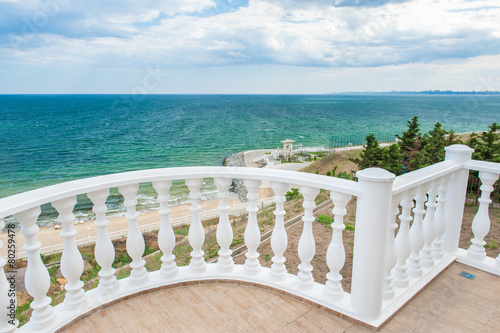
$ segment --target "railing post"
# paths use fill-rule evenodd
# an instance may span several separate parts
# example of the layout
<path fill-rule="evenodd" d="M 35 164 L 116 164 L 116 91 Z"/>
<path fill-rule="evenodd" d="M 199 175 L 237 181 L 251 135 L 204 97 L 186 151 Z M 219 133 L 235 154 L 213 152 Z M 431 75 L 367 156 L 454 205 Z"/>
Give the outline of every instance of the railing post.
<path fill-rule="evenodd" d="M 245 179 L 244 183 L 248 190 L 247 197 L 249 201 L 247 209 L 248 213 L 248 220 L 244 235 L 245 243 L 248 249 L 247 253 L 245 254 L 246 258 L 244 266 L 245 271 L 251 274 L 257 274 L 260 270 L 261 266 L 259 260 L 259 254 L 257 251 L 258 245 L 259 247 L 261 237 L 257 219 L 257 213 L 259 210 L 256 203 L 259 197 L 258 190 L 261 184 L 261 180 L 253 180 Z"/>
<path fill-rule="evenodd" d="M 110 297 L 118 291 L 119 284 L 115 274 L 116 270 L 112 267 L 115 257 L 115 251 L 114 246 L 110 238 L 107 227 L 109 223 L 106 217 L 107 206 L 106 205 L 106 200 L 110 192 L 108 188 L 88 193 L 87 196 L 93 203 L 93 211 L 96 215 L 96 219 L 94 223 L 97 229 L 97 238 L 95 248 L 95 256 L 97 263 L 101 266 L 101 270 L 99 272 L 100 279 L 98 287 L 101 297 L 106 298 Z"/>
<path fill-rule="evenodd" d="M 41 212 L 40 206 L 15 214 L 14 217 L 22 224 L 21 233 L 25 238 L 25 244 L 22 248 L 27 252 L 28 258 L 28 264 L 25 276 L 25 286 L 27 291 L 34 299 L 30 306 L 33 310 L 29 324 L 33 330 L 43 330 L 50 326 L 56 318 L 54 310 L 50 304 L 52 300 L 47 295 L 50 285 L 50 276 L 41 258 L 40 253 L 41 244 L 37 239 L 37 234 L 39 227 L 35 224 Z"/>
<path fill-rule="evenodd" d="M 489 204 L 493 201 L 490 198 L 490 193 L 494 190 L 493 185 L 500 176 L 497 174 L 480 171 L 479 176 L 482 184 L 480 188 L 481 192 L 481 196 L 479 200 L 479 207 L 472 223 L 472 228 L 474 237 L 471 241 L 472 243 L 467 252 L 467 256 L 475 260 L 482 261 L 486 259 L 486 252 L 484 246 L 486 243 L 483 238 L 490 232 Z"/>
<path fill-rule="evenodd" d="M 60 235 L 63 239 L 64 245 L 61 260 L 61 272 L 68 282 L 65 286 L 66 294 L 64 301 L 65 309 L 72 310 L 78 309 L 86 303 L 86 295 L 83 288 L 84 282 L 80 278 L 84 270 L 84 266 L 83 259 L 78 249 L 76 242 L 77 231 L 73 228 L 74 218 L 73 209 L 77 202 L 76 196 L 70 197 L 52 202 L 52 206 L 56 209 L 59 214 L 58 220 L 62 226 L 62 230 Z"/>
<path fill-rule="evenodd" d="M 444 252 L 455 252 L 458 248 L 465 201 L 469 171 L 463 168 L 453 173 L 453 178 L 450 180 L 447 192 L 447 202 L 445 207 L 446 225 L 446 230 L 443 236 L 444 248 Z M 445 160 L 463 164 L 471 160 L 471 157 L 474 150 L 464 145 L 453 145 L 445 148 L 446 152 Z"/>
<path fill-rule="evenodd" d="M 362 193 L 358 200 L 356 214 L 356 221 L 351 296 L 353 309 L 365 320 L 370 320 L 378 318 L 381 312 L 383 295 L 386 254 L 390 224 L 392 188 L 395 175 L 385 170 L 377 168 L 370 168 L 355 173 L 359 180 L 358 184 Z"/>

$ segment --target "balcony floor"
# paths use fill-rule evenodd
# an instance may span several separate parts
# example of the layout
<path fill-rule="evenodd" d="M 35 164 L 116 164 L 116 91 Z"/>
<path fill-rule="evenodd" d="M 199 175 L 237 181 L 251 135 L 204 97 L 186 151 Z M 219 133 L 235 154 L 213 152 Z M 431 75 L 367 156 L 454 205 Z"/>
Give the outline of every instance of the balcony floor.
<path fill-rule="evenodd" d="M 260 288 L 236 284 L 196 284 L 157 291 L 120 302 L 93 314 L 71 326 L 65 332 L 230 332 L 370 332 L 371 330 L 343 319 L 300 301 Z M 500 332 L 500 278 L 455 262 L 387 323 L 379 332 Z M 476 275 L 472 281 L 458 275 L 463 271 Z"/>

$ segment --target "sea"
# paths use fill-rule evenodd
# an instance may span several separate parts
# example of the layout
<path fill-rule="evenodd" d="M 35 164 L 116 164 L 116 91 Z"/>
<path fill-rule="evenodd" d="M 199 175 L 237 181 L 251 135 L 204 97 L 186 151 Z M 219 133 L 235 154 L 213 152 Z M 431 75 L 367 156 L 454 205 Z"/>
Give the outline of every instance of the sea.
<path fill-rule="evenodd" d="M 218 166 L 228 156 L 239 151 L 280 147 L 282 140 L 291 139 L 306 147 L 327 147 L 332 137 L 386 133 L 400 133 L 406 129 L 407 121 L 418 115 L 422 131 L 428 131 L 439 121 L 447 131 L 452 129 L 457 133 L 486 130 L 494 122 L 500 122 L 500 95 L 369 95 L 333 95 L 0 95 L 0 198 L 58 183 L 95 176 L 144 169 L 189 166 Z M 155 192 L 150 184 L 140 184 L 138 210 L 151 210 L 157 207 Z M 78 197 L 76 212 L 78 221 L 92 218 L 91 202 L 83 195 Z M 188 192 L 183 182 L 174 182 L 171 194 L 171 204 L 179 204 L 188 201 Z M 107 203 L 110 214 L 120 214 L 123 210 L 123 199 L 115 188 Z M 41 224 L 54 224 L 58 214 L 47 203 L 39 220 Z M 216 197 L 216 187 L 208 178 L 202 188 L 204 199 Z"/>

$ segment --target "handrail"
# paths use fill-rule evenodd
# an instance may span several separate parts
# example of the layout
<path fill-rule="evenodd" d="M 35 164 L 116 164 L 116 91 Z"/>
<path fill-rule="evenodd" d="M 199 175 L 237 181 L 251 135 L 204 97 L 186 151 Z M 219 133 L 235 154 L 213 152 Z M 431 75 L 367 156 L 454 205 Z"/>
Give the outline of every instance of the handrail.
<path fill-rule="evenodd" d="M 45 187 L 0 199 L 0 217 L 9 216 L 36 206 L 73 196 L 108 188 L 140 183 L 147 183 L 157 181 L 204 178 L 236 178 L 262 180 L 289 183 L 300 186 L 309 186 L 338 191 L 357 196 L 361 195 L 357 183 L 353 181 L 331 177 L 285 170 L 264 169 L 237 167 L 178 167 L 174 168 L 165 168 L 135 171 L 113 174 L 72 181 Z"/>
<path fill-rule="evenodd" d="M 463 167 L 463 165 L 452 161 L 445 161 L 420 169 L 419 169 L 403 175 L 398 176 L 395 180 L 393 184 L 393 195 L 398 195 L 409 189 L 414 188 L 440 178 Z"/>
<path fill-rule="evenodd" d="M 470 169 L 471 170 L 487 172 L 495 173 L 499 174 L 500 172 L 500 163 L 488 162 L 486 161 L 472 160 L 464 164 L 464 168 Z"/>

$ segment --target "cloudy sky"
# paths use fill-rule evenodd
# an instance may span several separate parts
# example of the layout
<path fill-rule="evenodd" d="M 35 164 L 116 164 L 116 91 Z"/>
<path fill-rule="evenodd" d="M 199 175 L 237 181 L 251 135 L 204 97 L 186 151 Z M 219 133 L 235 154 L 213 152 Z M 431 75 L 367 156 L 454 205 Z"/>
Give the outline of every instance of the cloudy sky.
<path fill-rule="evenodd" d="M 196 0 L 0 0 L 0 93 L 306 93 L 320 93 L 356 91 L 424 90 L 428 89 L 455 90 L 500 90 L 500 1 L 494 0 Z"/>

